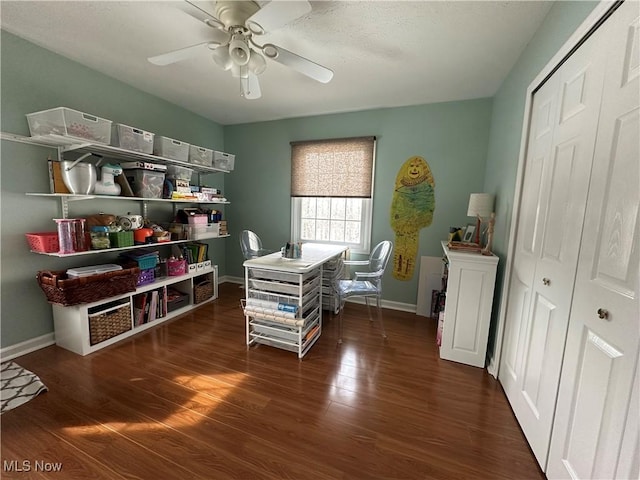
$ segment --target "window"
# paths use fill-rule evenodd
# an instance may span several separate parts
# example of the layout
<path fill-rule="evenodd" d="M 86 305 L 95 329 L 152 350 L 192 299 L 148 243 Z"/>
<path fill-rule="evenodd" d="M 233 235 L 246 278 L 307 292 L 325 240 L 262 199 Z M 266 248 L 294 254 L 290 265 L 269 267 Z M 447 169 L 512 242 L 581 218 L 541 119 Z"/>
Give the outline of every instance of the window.
<path fill-rule="evenodd" d="M 368 253 L 370 246 L 374 163 L 375 147 L 375 137 L 361 137 L 359 138 L 324 140 L 292 143 L 292 236 L 294 240 L 313 241 L 346 245 L 355 253 Z"/>

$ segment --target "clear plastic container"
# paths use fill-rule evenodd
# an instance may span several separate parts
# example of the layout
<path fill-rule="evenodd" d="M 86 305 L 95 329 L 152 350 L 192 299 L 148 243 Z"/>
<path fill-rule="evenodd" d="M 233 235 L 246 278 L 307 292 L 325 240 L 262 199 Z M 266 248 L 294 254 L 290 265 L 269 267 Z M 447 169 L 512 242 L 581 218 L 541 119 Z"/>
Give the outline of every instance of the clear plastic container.
<path fill-rule="evenodd" d="M 58 253 L 63 254 L 67 254 L 89 250 L 89 239 L 86 228 L 86 219 L 82 218 L 80 219 L 53 219 L 57 222 L 57 227 L 59 243 L 59 249 Z"/>
<path fill-rule="evenodd" d="M 167 178 L 172 179 L 190 181 L 194 170 L 189 168 L 175 165 L 167 165 Z"/>

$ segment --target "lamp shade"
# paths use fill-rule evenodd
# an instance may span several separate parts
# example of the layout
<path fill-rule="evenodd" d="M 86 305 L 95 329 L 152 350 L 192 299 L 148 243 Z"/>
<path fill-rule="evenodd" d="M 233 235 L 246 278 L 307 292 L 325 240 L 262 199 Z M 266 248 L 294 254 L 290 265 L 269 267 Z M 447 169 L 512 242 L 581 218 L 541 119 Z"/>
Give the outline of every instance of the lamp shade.
<path fill-rule="evenodd" d="M 494 195 L 485 193 L 472 193 L 470 196 L 468 208 L 467 216 L 474 217 L 478 216 L 483 217 L 487 217 L 493 212 L 494 206 Z"/>
<path fill-rule="evenodd" d="M 216 64 L 222 68 L 222 69 L 227 70 L 231 69 L 233 63 L 229 53 L 228 48 L 224 46 L 221 46 L 214 49 L 212 53 L 212 56 Z"/>
<path fill-rule="evenodd" d="M 249 61 L 251 52 L 249 47 L 243 37 L 239 36 L 234 36 L 229 44 L 229 54 L 234 63 L 240 66 L 246 65 Z"/>

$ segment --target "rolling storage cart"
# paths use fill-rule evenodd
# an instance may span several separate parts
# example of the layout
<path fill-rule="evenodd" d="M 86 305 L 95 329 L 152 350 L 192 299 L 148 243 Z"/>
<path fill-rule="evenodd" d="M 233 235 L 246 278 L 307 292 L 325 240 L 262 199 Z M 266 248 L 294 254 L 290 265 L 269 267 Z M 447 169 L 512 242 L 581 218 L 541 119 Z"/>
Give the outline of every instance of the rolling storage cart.
<path fill-rule="evenodd" d="M 320 303 L 321 271 L 319 267 L 305 273 L 293 273 L 246 267 L 246 298 L 244 302 L 246 325 L 247 345 L 260 343 L 295 352 L 302 358 L 319 337 L 321 333 L 321 307 Z"/>
<path fill-rule="evenodd" d="M 248 347 L 255 344 L 261 344 L 283 349 L 297 353 L 300 360 L 305 356 L 322 333 L 323 280 L 325 266 L 331 271 L 332 261 L 344 253 L 347 247 L 335 245 L 311 244 L 302 244 L 302 257 L 298 259 L 284 259 L 279 252 L 244 261 L 246 298 L 242 301 L 246 322 L 246 341 Z"/>

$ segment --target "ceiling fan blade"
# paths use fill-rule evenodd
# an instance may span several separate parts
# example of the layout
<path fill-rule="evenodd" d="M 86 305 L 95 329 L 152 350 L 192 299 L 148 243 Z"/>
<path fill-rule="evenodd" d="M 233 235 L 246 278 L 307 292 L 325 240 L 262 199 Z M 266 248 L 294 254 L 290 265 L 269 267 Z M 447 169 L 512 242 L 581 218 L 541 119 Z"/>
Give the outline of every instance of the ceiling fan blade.
<path fill-rule="evenodd" d="M 257 99 L 261 97 L 261 92 L 259 83 L 257 75 L 249 71 L 246 76 L 241 76 L 240 79 L 242 91 L 242 95 L 247 99 Z"/>
<path fill-rule="evenodd" d="M 188 0 L 184 0 L 184 2 L 180 3 L 177 8 L 209 26 L 215 28 L 223 30 L 225 29 L 225 25 L 210 12 L 205 8 L 210 8 L 211 2 L 199 2 Z"/>
<path fill-rule="evenodd" d="M 269 58 L 293 69 L 309 77 L 322 83 L 328 83 L 333 78 L 333 71 L 325 67 L 305 58 L 291 52 L 281 47 L 271 44 L 265 44 L 262 48 L 264 55 Z"/>
<path fill-rule="evenodd" d="M 258 35 L 272 31 L 290 22 L 311 11 L 311 5 L 307 0 L 285 1 L 272 0 L 248 19 L 245 24 L 251 32 Z"/>
<path fill-rule="evenodd" d="M 164 66 L 194 57 L 209 50 L 212 47 L 216 47 L 220 45 L 219 43 L 207 41 L 202 43 L 183 48 L 156 56 L 148 58 L 148 61 L 153 64 L 160 66 Z"/>

